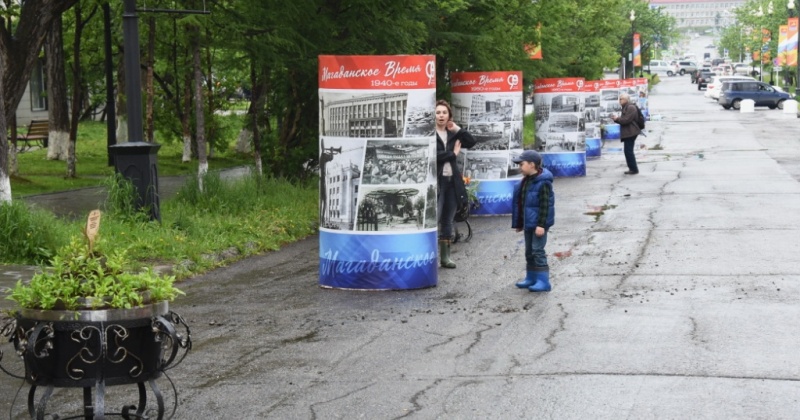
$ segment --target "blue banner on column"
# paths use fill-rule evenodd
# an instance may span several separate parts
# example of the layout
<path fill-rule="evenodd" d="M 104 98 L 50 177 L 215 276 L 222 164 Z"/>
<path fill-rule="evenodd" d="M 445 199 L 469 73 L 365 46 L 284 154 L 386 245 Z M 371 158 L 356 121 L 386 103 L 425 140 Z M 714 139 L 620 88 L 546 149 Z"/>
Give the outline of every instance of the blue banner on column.
<path fill-rule="evenodd" d="M 437 282 L 437 231 L 402 234 L 395 233 L 385 234 L 368 234 L 354 235 L 350 233 L 320 230 L 320 286 L 347 289 L 391 290 L 414 289 L 435 286 Z"/>
<path fill-rule="evenodd" d="M 555 177 L 573 177 L 586 175 L 586 152 L 572 152 L 570 153 L 542 153 L 543 162 L 543 166 L 551 171 Z"/>
<path fill-rule="evenodd" d="M 495 181 L 483 181 L 479 184 L 477 193 L 480 207 L 472 211 L 472 214 L 485 215 L 494 215 L 511 214 L 512 210 L 512 201 L 514 185 L 520 181 L 520 177 Z"/>
<path fill-rule="evenodd" d="M 602 142 L 600 138 L 586 138 L 586 158 L 597 158 L 601 156 Z"/>
<path fill-rule="evenodd" d="M 620 140 L 621 136 L 620 125 L 618 124 L 604 124 L 602 131 L 602 140 Z"/>

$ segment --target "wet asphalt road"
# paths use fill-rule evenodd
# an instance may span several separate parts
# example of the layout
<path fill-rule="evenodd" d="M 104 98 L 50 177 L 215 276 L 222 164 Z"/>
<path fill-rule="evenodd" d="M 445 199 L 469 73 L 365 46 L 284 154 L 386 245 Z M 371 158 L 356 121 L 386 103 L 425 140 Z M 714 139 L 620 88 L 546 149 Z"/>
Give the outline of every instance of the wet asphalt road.
<path fill-rule="evenodd" d="M 651 96 L 651 109 L 664 120 L 651 122 L 638 154 L 640 176 L 624 176 L 624 157 L 605 148 L 600 159 L 589 162 L 587 177 L 555 180 L 557 219 L 548 242 L 553 292 L 536 295 L 513 287 L 524 267 L 522 236 L 511 231 L 508 217 L 473 218 L 474 239 L 454 247 L 455 270 L 441 270 L 438 288 L 402 292 L 362 292 L 327 290 L 317 287 L 318 239 L 314 236 L 277 252 L 247 259 L 182 283 L 187 295 L 172 305 L 191 325 L 194 348 L 185 362 L 169 372 L 179 390 L 178 419 L 326 419 L 469 418 L 646 419 L 650 418 L 789 419 L 800 417 L 800 286 L 798 213 L 800 198 L 800 119 L 764 108 L 748 115 L 724 110 L 701 96 L 687 78 L 673 77 L 658 85 Z M 7 413 L 19 382 L 0 375 L 0 413 Z M 59 390 L 51 403 L 80 401 L 80 394 Z"/>

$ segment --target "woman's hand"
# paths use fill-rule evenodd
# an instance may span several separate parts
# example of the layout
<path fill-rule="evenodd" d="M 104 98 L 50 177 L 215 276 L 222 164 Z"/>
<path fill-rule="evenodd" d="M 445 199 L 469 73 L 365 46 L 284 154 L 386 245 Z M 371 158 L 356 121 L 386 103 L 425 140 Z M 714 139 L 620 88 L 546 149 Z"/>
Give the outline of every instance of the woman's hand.
<path fill-rule="evenodd" d="M 453 151 L 456 156 L 459 154 L 461 148 L 461 144 L 460 140 L 456 140 Z"/>
<path fill-rule="evenodd" d="M 461 128 L 453 121 L 452 120 L 448 121 L 446 126 L 447 130 L 454 132 L 458 132 Z"/>

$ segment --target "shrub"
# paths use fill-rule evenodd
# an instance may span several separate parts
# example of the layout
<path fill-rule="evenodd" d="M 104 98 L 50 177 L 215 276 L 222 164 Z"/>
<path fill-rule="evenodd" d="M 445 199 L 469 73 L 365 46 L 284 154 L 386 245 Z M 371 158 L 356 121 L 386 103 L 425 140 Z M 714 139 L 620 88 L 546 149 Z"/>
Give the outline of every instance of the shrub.
<path fill-rule="evenodd" d="M 58 221 L 51 212 L 31 207 L 19 199 L 10 202 L 0 203 L 0 260 L 8 263 L 25 264 L 42 264 L 52 257 L 53 252 L 68 241 L 69 236 L 64 225 Z"/>

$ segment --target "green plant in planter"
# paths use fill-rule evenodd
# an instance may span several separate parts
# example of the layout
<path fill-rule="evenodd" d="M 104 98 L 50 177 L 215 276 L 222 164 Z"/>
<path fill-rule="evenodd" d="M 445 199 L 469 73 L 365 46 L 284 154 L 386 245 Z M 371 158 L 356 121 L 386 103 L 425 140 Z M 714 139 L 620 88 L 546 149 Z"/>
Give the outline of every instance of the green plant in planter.
<path fill-rule="evenodd" d="M 50 266 L 35 274 L 28 284 L 20 280 L 7 296 L 22 308 L 46 310 L 50 309 L 63 310 L 98 309 L 116 308 L 127 309 L 152 302 L 171 301 L 184 292 L 173 286 L 176 277 L 156 273 L 150 268 L 135 273 L 128 271 L 130 267 L 125 250 L 117 250 L 106 253 L 101 250 L 107 244 L 101 241 L 98 247 L 88 246 L 79 238 L 73 237 L 69 244 L 60 249 L 51 260 Z"/>

